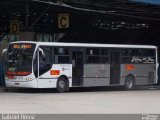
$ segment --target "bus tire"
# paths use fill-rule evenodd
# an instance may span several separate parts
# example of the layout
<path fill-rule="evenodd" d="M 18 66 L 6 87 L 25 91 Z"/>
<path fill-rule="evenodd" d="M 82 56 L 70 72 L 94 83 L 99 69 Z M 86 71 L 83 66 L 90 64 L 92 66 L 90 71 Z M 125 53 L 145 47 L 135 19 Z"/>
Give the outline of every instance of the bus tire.
<path fill-rule="evenodd" d="M 60 77 L 57 82 L 57 92 L 62 93 L 68 91 L 69 91 L 69 85 L 68 80 L 64 77 Z"/>
<path fill-rule="evenodd" d="M 134 83 L 135 80 L 133 76 L 132 75 L 128 75 L 125 80 L 125 89 L 128 90 L 132 90 L 134 87 L 135 81 Z"/>

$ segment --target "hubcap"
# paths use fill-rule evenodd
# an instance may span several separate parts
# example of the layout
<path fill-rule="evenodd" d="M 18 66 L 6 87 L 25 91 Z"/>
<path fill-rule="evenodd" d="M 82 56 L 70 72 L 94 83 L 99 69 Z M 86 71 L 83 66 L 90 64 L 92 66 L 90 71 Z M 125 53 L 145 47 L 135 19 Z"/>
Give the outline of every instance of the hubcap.
<path fill-rule="evenodd" d="M 128 78 L 127 83 L 128 88 L 132 88 L 132 86 L 133 84 L 131 79 L 129 79 Z"/>
<path fill-rule="evenodd" d="M 64 88 L 65 86 L 65 85 L 64 81 L 60 81 L 59 84 L 60 88 Z"/>

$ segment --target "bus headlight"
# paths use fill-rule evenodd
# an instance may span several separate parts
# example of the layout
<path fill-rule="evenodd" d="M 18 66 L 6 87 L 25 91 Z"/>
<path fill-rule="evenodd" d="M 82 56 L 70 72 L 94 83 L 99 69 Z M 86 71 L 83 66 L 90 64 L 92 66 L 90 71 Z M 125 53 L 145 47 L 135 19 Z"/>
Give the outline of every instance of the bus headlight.
<path fill-rule="evenodd" d="M 31 78 L 27 78 L 24 80 L 29 81 L 34 80 Z"/>

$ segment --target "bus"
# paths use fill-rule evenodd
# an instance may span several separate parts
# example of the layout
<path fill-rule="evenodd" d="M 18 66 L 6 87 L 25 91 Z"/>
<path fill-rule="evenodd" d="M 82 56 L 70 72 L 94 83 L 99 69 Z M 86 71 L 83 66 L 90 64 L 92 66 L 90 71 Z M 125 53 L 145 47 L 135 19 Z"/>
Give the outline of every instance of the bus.
<path fill-rule="evenodd" d="M 104 44 L 96 44 L 74 43 L 43 42 L 20 41 L 16 42 L 13 42 L 8 45 L 7 51 L 6 74 L 5 79 L 6 87 L 27 88 L 56 88 L 58 92 L 62 92 L 69 91 L 69 88 L 74 87 L 85 87 L 108 86 L 124 86 L 128 90 L 133 89 L 134 86 L 139 85 L 152 85 L 157 84 L 157 72 L 158 66 L 157 47 L 150 45 L 126 45 Z"/>

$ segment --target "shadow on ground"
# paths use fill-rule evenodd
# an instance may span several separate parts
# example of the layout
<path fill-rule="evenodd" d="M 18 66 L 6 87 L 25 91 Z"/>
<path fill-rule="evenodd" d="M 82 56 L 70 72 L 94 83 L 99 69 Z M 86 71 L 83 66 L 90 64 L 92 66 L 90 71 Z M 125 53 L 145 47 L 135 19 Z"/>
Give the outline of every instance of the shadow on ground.
<path fill-rule="evenodd" d="M 70 91 L 65 93 L 71 93 L 86 92 L 106 92 L 104 91 L 108 92 L 107 91 L 111 92 L 118 91 L 127 91 L 123 88 L 125 87 L 119 86 L 109 86 L 105 87 L 82 87 L 70 88 Z M 22 88 L 19 89 L 15 88 L 8 88 L 10 89 L 6 89 L 5 92 L 11 92 L 26 93 L 57 93 L 56 89 L 38 89 L 28 88 L 30 89 Z M 143 90 L 160 90 L 160 86 L 137 86 L 132 90 L 130 91 Z"/>

